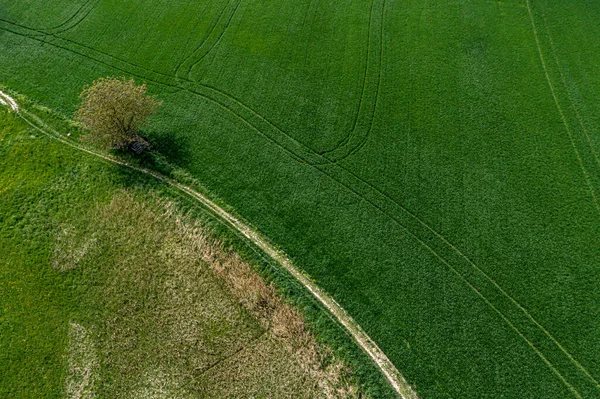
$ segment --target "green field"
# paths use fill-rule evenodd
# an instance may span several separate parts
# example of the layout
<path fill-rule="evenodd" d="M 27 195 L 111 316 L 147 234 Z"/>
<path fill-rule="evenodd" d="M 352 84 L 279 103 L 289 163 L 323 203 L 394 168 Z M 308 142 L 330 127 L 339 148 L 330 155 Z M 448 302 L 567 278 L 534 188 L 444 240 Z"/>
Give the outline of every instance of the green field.
<path fill-rule="evenodd" d="M 0 1 L 0 83 L 70 117 L 82 86 L 101 76 L 133 76 L 165 102 L 146 133 L 169 157 L 280 246 L 363 326 L 423 398 L 591 398 L 600 397 L 600 100 L 600 43 L 600 1 L 554 2 L 548 0 L 474 1 L 377 0 L 358 2 L 298 0 L 270 3 L 251 0 L 209 1 L 58 0 L 42 6 L 36 0 Z"/>

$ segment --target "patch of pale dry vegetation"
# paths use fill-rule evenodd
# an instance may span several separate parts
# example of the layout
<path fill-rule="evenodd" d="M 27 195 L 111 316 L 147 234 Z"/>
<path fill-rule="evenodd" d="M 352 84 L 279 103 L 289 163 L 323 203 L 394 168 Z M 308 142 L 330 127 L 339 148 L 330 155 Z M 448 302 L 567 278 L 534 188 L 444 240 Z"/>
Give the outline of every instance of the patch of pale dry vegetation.
<path fill-rule="evenodd" d="M 284 302 L 272 285 L 268 285 L 237 253 L 225 249 L 219 241 L 210 237 L 202 226 L 177 216 L 173 203 L 167 203 L 162 206 L 165 210 L 164 215 L 175 220 L 178 227 L 192 245 L 201 250 L 204 260 L 228 285 L 235 296 L 250 313 L 254 315 L 273 336 L 286 347 L 303 370 L 309 375 L 325 398 L 357 398 L 361 396 L 356 387 L 349 382 L 350 371 L 339 361 L 335 360 L 332 351 L 328 348 L 318 344 L 307 328 L 303 317 L 297 309 Z"/>
<path fill-rule="evenodd" d="M 88 399 L 97 398 L 96 392 L 96 388 L 98 377 L 99 363 L 94 341 L 89 331 L 84 327 L 77 323 L 71 323 L 69 327 L 68 338 L 68 350 L 67 354 L 68 372 L 65 387 L 66 395 L 68 399 Z"/>
<path fill-rule="evenodd" d="M 96 242 L 96 238 L 92 235 L 91 237 L 85 235 L 80 232 L 72 225 L 61 225 L 58 230 L 55 236 L 55 244 L 53 256 L 51 262 L 55 268 L 64 272 L 76 268 L 80 263 Z"/>
<path fill-rule="evenodd" d="M 106 313 L 97 326 L 101 369 L 103 379 L 102 394 L 115 398 L 185 398 L 190 397 L 223 398 L 271 397 L 284 398 L 346 398 L 361 397 L 356 389 L 350 382 L 350 373 L 326 347 L 318 344 L 308 329 L 301 314 L 280 297 L 273 286 L 265 283 L 239 255 L 223 246 L 204 226 L 181 214 L 173 203 L 162 201 L 141 201 L 126 191 L 121 191 L 106 205 L 90 217 L 97 236 L 80 238 L 73 227 L 65 226 L 58 236 L 54 266 L 66 270 L 77 266 L 93 242 L 93 263 L 100 263 L 104 283 L 98 287 Z"/>

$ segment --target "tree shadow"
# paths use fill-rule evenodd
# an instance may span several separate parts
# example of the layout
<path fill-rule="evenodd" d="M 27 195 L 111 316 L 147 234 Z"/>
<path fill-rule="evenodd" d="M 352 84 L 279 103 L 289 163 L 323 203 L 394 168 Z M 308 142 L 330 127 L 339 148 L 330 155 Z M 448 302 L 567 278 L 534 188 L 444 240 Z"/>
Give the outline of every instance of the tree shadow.
<path fill-rule="evenodd" d="M 180 136 L 169 132 L 142 132 L 141 136 L 151 144 L 150 151 L 146 151 L 140 156 L 144 159 L 149 160 L 149 155 L 158 155 L 163 158 L 169 163 L 175 166 L 183 168 L 187 167 L 191 161 L 192 157 L 189 144 L 189 140 L 185 137 Z"/>
<path fill-rule="evenodd" d="M 180 168 L 185 170 L 191 161 L 192 156 L 187 139 L 167 132 L 140 132 L 140 137 L 145 140 L 150 144 L 150 148 L 146 148 L 141 154 L 136 154 L 130 149 L 119 149 L 111 150 L 111 153 L 121 160 L 128 164 L 159 173 L 168 177 L 173 177 L 173 172 Z M 125 188 L 141 187 L 139 185 L 146 185 L 148 176 L 140 176 L 139 172 L 133 170 L 129 168 L 118 168 L 115 177 L 116 181 Z"/>

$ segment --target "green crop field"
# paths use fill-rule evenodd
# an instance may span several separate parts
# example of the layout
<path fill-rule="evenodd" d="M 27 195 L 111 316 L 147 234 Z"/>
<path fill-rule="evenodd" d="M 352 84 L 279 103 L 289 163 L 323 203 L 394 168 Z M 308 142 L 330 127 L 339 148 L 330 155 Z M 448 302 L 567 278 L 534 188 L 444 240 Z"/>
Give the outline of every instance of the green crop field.
<path fill-rule="evenodd" d="M 0 0 L 0 83 L 70 117 L 83 86 L 102 76 L 128 76 L 145 83 L 165 102 L 145 133 L 174 163 L 183 168 L 286 251 L 302 269 L 345 308 L 383 350 L 422 398 L 600 398 L 600 27 L 600 1 L 555 2 L 548 0 L 469 1 L 383 0 L 348 1 L 294 0 L 271 2 L 251 0 L 173 1 L 145 0 L 57 0 L 52 2 Z"/>

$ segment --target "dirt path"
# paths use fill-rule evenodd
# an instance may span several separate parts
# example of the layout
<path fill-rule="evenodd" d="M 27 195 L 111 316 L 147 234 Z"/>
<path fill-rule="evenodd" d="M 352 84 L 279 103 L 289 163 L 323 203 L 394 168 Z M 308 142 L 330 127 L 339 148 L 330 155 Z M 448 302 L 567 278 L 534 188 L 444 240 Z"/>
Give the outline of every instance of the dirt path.
<path fill-rule="evenodd" d="M 4 93 L 5 92 L 0 91 L 0 103 L 4 105 L 8 105 L 13 111 L 18 112 L 19 108 L 15 100 L 11 97 Z"/>
<path fill-rule="evenodd" d="M 310 291 L 313 296 L 342 324 L 368 356 L 373 360 L 402 399 L 418 399 L 416 393 L 383 352 L 361 327 L 332 297 L 322 290 L 308 277 L 295 267 L 290 259 L 272 245 L 259 233 L 206 197 L 193 189 L 159 173 L 130 164 L 86 148 L 69 140 L 47 125 L 39 118 L 24 110 L 20 110 L 16 102 L 11 97 L 0 91 L 0 100 L 11 107 L 24 121 L 38 131 L 73 148 L 108 161 L 153 177 L 176 188 L 201 203 L 226 223 L 250 240 L 291 274 Z"/>

